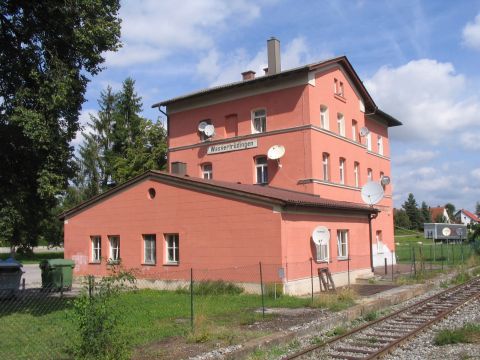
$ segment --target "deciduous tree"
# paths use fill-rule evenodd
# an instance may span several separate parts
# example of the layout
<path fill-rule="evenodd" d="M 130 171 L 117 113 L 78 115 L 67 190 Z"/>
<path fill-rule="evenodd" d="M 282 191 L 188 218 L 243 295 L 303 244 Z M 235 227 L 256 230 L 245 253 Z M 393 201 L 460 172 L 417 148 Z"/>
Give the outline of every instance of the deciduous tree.
<path fill-rule="evenodd" d="M 73 148 L 69 145 L 79 129 L 79 116 L 89 78 L 100 72 L 106 51 L 118 50 L 120 34 L 119 0 L 56 0 L 34 1 L 2 0 L 0 4 L 0 202 L 0 240 L 12 245 L 32 246 L 37 242 L 44 222 L 51 218 L 51 209 L 56 205 L 58 195 L 67 187 L 68 180 L 74 175 L 75 169 L 72 159 Z"/>

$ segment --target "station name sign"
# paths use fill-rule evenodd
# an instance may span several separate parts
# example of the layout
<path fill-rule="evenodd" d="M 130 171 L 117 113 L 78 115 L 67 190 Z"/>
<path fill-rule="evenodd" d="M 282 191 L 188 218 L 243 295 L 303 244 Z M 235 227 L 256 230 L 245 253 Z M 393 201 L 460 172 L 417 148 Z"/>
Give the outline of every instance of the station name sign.
<path fill-rule="evenodd" d="M 241 150 L 258 147 L 257 146 L 257 139 L 253 139 L 249 140 L 241 141 L 236 142 L 216 145 L 212 145 L 208 147 L 207 154 L 214 154 Z"/>

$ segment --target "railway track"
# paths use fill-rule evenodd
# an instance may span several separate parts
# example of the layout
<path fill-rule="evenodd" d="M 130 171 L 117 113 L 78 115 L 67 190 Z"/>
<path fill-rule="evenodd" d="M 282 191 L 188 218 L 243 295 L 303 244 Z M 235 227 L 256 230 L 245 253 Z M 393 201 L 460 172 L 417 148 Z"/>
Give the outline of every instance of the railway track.
<path fill-rule="evenodd" d="M 377 359 L 391 352 L 396 348 L 425 329 L 442 319 L 455 310 L 461 307 L 468 302 L 480 296 L 480 278 L 475 278 L 467 283 L 451 288 L 417 303 L 352 330 L 345 334 L 330 340 L 325 343 L 312 346 L 290 355 L 286 359 L 328 358 L 346 360 Z"/>

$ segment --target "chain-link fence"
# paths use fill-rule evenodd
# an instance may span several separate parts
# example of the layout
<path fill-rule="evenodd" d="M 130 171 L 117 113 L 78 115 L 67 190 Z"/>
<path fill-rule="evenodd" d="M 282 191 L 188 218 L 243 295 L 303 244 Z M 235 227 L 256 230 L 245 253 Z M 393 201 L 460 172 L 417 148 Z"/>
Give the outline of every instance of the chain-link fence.
<path fill-rule="evenodd" d="M 370 256 L 366 255 L 333 259 L 329 262 L 318 262 L 313 259 L 281 264 L 254 263 L 248 266 L 213 268 L 209 269 L 165 267 L 160 271 L 134 269 L 129 271 L 136 281 L 121 288 L 108 302 L 102 303 L 95 308 L 92 302 L 114 283 L 102 283 L 101 278 L 87 277 L 75 280 L 71 289 L 61 286 L 42 288 L 34 284 L 20 284 L 19 290 L 3 292 L 0 298 L 0 322 L 2 329 L 0 337 L 1 359 L 67 359 L 78 358 L 78 349 L 82 342 L 82 321 L 92 325 L 92 339 L 100 337 L 105 328 L 104 324 L 117 324 L 118 328 L 115 336 L 124 339 L 129 349 L 135 349 L 135 358 L 148 358 L 152 347 L 156 349 L 152 358 L 158 357 L 165 340 L 183 338 L 186 342 L 199 343 L 207 341 L 224 344 L 240 342 L 249 337 L 265 334 L 265 330 L 261 325 L 264 319 L 277 319 L 283 315 L 278 309 L 328 306 L 328 302 L 322 300 L 329 297 L 320 276 L 324 269 L 330 269 L 335 286 L 354 284 L 361 280 L 368 284 L 370 271 Z M 396 259 L 389 253 L 385 266 L 376 267 L 374 272 L 390 282 L 400 276 L 415 276 L 421 272 L 445 269 L 449 267 L 467 263 L 472 251 L 471 247 L 465 244 L 443 245 L 417 245 L 397 246 Z M 338 309 L 338 299 L 331 299 L 332 308 Z M 246 336 L 242 329 L 248 329 Z M 324 280 L 329 281 L 326 274 Z"/>

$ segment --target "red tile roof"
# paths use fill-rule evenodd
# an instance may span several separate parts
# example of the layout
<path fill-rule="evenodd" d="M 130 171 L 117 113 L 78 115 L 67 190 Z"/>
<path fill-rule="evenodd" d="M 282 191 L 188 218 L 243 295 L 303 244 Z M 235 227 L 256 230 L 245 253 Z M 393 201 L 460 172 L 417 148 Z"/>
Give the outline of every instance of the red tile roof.
<path fill-rule="evenodd" d="M 377 209 L 365 205 L 342 201 L 337 201 L 306 193 L 266 186 L 236 183 L 214 180 L 207 180 L 193 177 L 176 175 L 158 171 L 148 171 L 106 192 L 96 196 L 71 209 L 66 211 L 59 216 L 62 219 L 94 204 L 102 199 L 113 195 L 120 190 L 135 184 L 146 179 L 151 179 L 175 186 L 188 187 L 198 191 L 215 192 L 219 192 L 223 195 L 240 197 L 245 200 L 261 200 L 275 205 L 284 206 L 299 206 L 320 209 L 326 209 L 347 210 L 366 213 L 378 213 Z"/>
<path fill-rule="evenodd" d="M 480 218 L 474 214 L 467 210 L 463 209 L 460 210 L 467 216 L 470 217 L 473 221 L 478 222 L 480 223 Z"/>
<path fill-rule="evenodd" d="M 439 215 L 443 216 L 445 208 L 443 207 L 432 207 L 428 210 L 430 210 L 431 218 L 434 223 Z"/>

